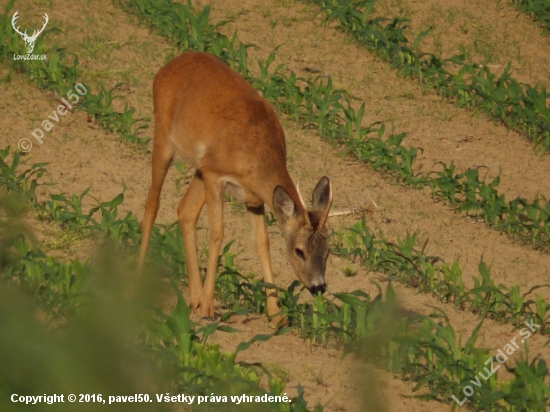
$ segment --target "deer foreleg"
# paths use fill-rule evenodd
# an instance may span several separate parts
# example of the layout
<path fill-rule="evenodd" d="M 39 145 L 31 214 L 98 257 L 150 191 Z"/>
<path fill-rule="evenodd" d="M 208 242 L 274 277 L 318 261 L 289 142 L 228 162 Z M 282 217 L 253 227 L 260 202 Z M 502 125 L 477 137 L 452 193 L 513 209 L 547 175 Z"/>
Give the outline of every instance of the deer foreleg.
<path fill-rule="evenodd" d="M 267 228 L 264 216 L 264 205 L 257 208 L 246 207 L 249 213 L 254 238 L 256 245 L 256 251 L 260 261 L 264 282 L 273 284 L 273 278 L 270 254 L 270 245 Z M 267 301 L 267 309 L 268 315 L 271 319 L 271 324 L 277 324 L 285 319 L 279 314 L 280 310 L 278 303 L 279 301 L 277 289 L 266 289 Z"/>
<path fill-rule="evenodd" d="M 199 314 L 204 317 L 214 317 L 214 293 L 215 283 L 218 266 L 218 258 L 224 234 L 223 219 L 223 188 L 218 179 L 205 180 L 204 183 L 209 224 L 209 254 L 206 278 L 199 305 Z"/>
<path fill-rule="evenodd" d="M 198 309 L 203 287 L 200 276 L 197 252 L 196 243 L 196 225 L 202 209 L 205 203 L 204 181 L 196 173 L 179 205 L 177 209 L 179 222 L 182 232 L 186 257 L 186 263 L 188 275 L 190 301 L 190 305 L 194 311 Z"/>

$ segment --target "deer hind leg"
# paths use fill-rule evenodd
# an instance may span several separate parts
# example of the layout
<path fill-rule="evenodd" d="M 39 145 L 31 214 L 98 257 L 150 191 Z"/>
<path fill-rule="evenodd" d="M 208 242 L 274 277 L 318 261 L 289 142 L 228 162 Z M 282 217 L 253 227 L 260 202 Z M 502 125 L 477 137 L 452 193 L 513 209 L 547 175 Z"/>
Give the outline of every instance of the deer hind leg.
<path fill-rule="evenodd" d="M 273 284 L 273 278 L 270 255 L 270 247 L 267 226 L 264 217 L 265 209 L 263 205 L 255 208 L 251 207 L 247 207 L 249 214 L 256 246 L 256 250 L 260 261 L 264 281 Z M 278 314 L 280 310 L 278 303 L 279 301 L 276 289 L 266 289 L 267 301 L 267 309 L 268 315 L 271 319 L 271 324 L 277 324 L 284 321 L 283 315 Z"/>
<path fill-rule="evenodd" d="M 152 227 L 158 212 L 160 195 L 164 181 L 174 155 L 173 149 L 168 145 L 158 129 L 157 128 L 152 155 L 152 179 L 145 205 L 144 217 L 140 225 L 142 234 L 138 262 L 138 270 L 141 272 L 144 266 L 151 234 Z"/>
<path fill-rule="evenodd" d="M 202 209 L 205 203 L 205 197 L 204 184 L 200 172 L 196 172 L 186 192 L 177 208 L 178 218 L 182 232 L 186 257 L 186 262 L 188 274 L 190 301 L 190 305 L 195 312 L 198 309 L 203 287 L 200 275 L 196 244 L 196 225 Z"/>
<path fill-rule="evenodd" d="M 223 186 L 217 178 L 204 181 L 209 224 L 209 253 L 207 271 L 205 282 L 199 305 L 199 314 L 204 317 L 214 318 L 214 293 L 215 283 L 218 266 L 218 258 L 224 234 L 223 217 Z"/>

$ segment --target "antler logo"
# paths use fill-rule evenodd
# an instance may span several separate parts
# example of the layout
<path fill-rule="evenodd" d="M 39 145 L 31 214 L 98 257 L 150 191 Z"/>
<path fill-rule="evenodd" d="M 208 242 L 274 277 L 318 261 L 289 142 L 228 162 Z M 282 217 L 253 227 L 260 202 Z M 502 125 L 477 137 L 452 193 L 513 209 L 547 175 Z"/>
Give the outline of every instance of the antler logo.
<path fill-rule="evenodd" d="M 16 28 L 16 20 L 19 16 L 18 15 L 18 11 L 16 11 L 13 16 L 11 21 L 13 29 L 19 34 L 20 34 L 24 41 L 25 41 L 26 47 L 28 54 L 32 54 L 35 44 L 38 37 L 42 32 L 46 26 L 49 20 L 48 16 L 45 12 L 44 17 L 44 22 L 42 28 L 39 30 L 34 30 L 33 34 L 30 36 L 27 35 L 27 30 L 21 32 L 17 26 Z"/>

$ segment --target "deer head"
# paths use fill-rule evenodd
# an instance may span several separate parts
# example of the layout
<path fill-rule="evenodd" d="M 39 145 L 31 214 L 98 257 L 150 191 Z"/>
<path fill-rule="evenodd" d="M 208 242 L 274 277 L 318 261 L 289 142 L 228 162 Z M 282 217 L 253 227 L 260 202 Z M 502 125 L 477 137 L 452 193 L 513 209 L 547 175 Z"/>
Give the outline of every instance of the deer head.
<path fill-rule="evenodd" d="M 297 205 L 286 190 L 281 186 L 277 186 L 274 191 L 273 200 L 274 210 L 279 221 L 285 238 L 288 258 L 297 277 L 314 296 L 318 292 L 324 293 L 326 285 L 325 280 L 326 261 L 329 253 L 328 240 L 328 232 L 326 224 L 332 201 L 332 191 L 330 182 L 327 177 L 323 177 L 315 187 L 312 197 L 313 208 L 308 212 L 298 187 L 296 187 L 301 205 Z"/>
<path fill-rule="evenodd" d="M 21 36 L 25 42 L 28 54 L 32 54 L 35 44 L 38 37 L 42 32 L 46 26 L 49 20 L 48 16 L 45 12 L 44 17 L 44 22 L 42 28 L 39 30 L 35 30 L 31 36 L 26 35 L 27 30 L 21 32 L 17 26 L 16 28 L 16 20 L 19 16 L 18 15 L 18 11 L 16 11 L 12 18 L 12 26 L 17 33 L 21 35 Z"/>

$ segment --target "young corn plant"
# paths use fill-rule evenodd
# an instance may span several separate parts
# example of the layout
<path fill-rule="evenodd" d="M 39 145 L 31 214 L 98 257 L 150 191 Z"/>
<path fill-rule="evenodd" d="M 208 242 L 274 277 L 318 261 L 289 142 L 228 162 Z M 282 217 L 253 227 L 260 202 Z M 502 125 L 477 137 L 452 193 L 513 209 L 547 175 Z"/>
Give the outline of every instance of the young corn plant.
<path fill-rule="evenodd" d="M 519 10 L 526 14 L 542 28 L 544 33 L 547 34 L 550 32 L 550 3 L 546 0 L 511 0 L 511 3 Z"/>
<path fill-rule="evenodd" d="M 36 204 L 35 190 L 39 184 L 39 180 L 46 171 L 45 167 L 48 163 L 36 163 L 22 171 L 17 170 L 20 164 L 21 157 L 21 153 L 14 153 L 10 163 L 8 159 L 10 155 L 10 146 L 0 150 L 0 186 L 5 192 L 9 193 L 16 192 L 21 194 L 32 204 Z"/>
<path fill-rule="evenodd" d="M 124 99 L 124 97 L 119 95 L 115 95 L 114 91 L 124 83 L 117 83 L 111 90 L 106 90 L 104 84 L 99 82 L 100 93 L 87 95 L 78 108 L 88 113 L 103 129 L 122 136 L 123 139 L 129 142 L 138 144 L 143 148 L 149 139 L 144 137 L 138 137 L 139 131 L 147 128 L 151 118 L 145 118 L 136 119 L 132 116 L 136 108 L 130 107 L 126 103 L 123 112 L 113 111 L 112 106 L 113 101 L 117 99 Z"/>

